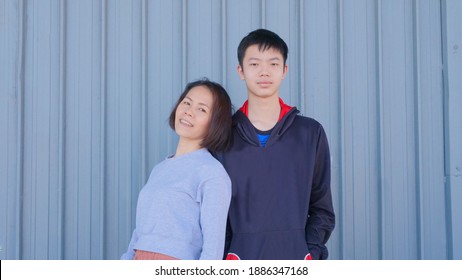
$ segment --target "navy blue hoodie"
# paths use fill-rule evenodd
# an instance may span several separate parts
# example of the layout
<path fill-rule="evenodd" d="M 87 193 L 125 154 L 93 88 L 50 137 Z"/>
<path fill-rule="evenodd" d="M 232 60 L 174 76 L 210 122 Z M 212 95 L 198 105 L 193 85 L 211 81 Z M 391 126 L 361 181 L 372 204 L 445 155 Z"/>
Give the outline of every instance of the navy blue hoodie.
<path fill-rule="evenodd" d="M 313 119 L 298 115 L 299 111 L 294 106 L 274 127 L 265 147 L 261 146 L 254 127 L 243 112 L 237 111 L 233 117 L 233 144 L 231 150 L 218 156 L 232 180 L 232 198 L 228 216 L 227 241 L 225 251 L 225 259 L 270 259 L 275 260 L 290 259 L 327 259 L 328 253 L 325 244 L 329 238 L 335 224 L 330 185 L 330 158 L 327 138 L 321 125 Z"/>

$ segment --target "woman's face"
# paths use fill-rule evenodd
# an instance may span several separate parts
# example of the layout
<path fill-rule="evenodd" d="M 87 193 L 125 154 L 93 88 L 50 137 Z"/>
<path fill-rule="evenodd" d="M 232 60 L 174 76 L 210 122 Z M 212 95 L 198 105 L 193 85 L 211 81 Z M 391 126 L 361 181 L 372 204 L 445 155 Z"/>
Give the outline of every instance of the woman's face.
<path fill-rule="evenodd" d="M 200 144 L 203 140 L 206 134 L 210 124 L 213 102 L 213 95 L 207 87 L 203 86 L 196 86 L 189 91 L 177 107 L 175 115 L 175 130 L 182 140 L 191 141 Z"/>

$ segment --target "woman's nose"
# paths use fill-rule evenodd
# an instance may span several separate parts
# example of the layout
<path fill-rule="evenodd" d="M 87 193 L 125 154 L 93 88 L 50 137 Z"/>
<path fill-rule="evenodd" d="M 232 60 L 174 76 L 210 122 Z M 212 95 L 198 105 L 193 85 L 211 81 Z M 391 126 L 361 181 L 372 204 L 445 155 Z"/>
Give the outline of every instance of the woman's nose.
<path fill-rule="evenodd" d="M 185 115 L 192 116 L 192 113 L 190 108 L 189 108 L 185 110 L 184 113 Z"/>

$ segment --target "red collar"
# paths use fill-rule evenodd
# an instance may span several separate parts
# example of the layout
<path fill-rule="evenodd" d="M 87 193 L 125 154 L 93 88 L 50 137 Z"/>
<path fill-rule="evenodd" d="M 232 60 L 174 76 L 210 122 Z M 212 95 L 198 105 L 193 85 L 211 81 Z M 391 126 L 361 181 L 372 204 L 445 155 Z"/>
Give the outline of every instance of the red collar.
<path fill-rule="evenodd" d="M 281 109 L 278 121 L 280 121 L 284 116 L 284 115 L 292 109 L 292 107 L 284 103 L 282 99 L 280 98 L 279 97 L 279 102 Z M 246 100 L 242 107 L 239 110 L 245 114 L 248 118 L 248 100 Z"/>

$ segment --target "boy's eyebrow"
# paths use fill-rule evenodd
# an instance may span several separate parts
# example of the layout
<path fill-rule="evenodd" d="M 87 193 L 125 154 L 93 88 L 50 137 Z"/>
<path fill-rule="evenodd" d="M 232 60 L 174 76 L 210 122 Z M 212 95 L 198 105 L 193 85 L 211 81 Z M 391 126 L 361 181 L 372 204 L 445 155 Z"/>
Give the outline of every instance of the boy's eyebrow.
<path fill-rule="evenodd" d="M 278 57 L 275 57 L 268 59 L 268 61 L 280 60 L 280 58 Z M 260 61 L 263 59 L 252 57 L 250 57 L 249 60 L 255 60 Z"/>

